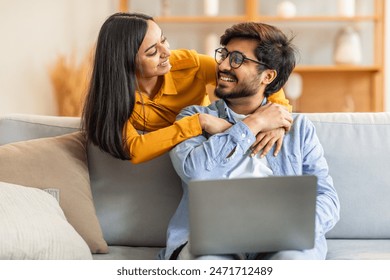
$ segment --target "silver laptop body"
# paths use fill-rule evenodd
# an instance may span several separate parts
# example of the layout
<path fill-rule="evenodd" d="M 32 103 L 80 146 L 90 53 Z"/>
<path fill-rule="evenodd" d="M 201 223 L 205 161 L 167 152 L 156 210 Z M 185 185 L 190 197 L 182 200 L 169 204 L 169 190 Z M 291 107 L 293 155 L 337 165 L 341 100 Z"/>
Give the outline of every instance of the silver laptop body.
<path fill-rule="evenodd" d="M 241 253 L 260 252 L 271 252 L 283 250 L 300 250 L 314 248 L 315 217 L 317 178 L 308 174 L 302 176 L 278 176 L 258 178 L 243 178 L 220 180 L 190 181 L 189 187 L 190 251 L 196 255 Z"/>

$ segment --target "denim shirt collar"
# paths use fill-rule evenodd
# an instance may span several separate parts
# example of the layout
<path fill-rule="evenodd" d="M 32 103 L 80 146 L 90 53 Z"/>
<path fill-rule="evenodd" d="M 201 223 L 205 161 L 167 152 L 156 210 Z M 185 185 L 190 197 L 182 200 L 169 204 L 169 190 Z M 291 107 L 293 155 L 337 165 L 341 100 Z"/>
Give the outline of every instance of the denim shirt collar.
<path fill-rule="evenodd" d="M 219 117 L 226 120 L 231 123 L 235 125 L 236 121 L 232 114 L 232 111 L 228 106 L 224 100 L 220 99 L 215 102 L 216 109 L 217 107 Z M 267 102 L 267 98 L 265 96 L 260 106 L 264 106 Z"/>

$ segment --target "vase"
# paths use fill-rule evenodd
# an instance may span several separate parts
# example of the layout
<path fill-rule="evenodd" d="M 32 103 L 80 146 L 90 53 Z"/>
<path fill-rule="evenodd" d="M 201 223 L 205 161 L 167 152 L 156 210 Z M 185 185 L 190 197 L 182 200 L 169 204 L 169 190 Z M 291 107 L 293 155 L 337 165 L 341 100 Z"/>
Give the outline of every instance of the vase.
<path fill-rule="evenodd" d="M 204 0 L 204 14 L 208 16 L 214 16 L 218 15 L 219 11 L 219 0 Z"/>
<path fill-rule="evenodd" d="M 338 0 L 338 12 L 340 16 L 353 17 L 355 14 L 355 0 Z"/>
<path fill-rule="evenodd" d="M 297 73 L 291 73 L 284 87 L 285 94 L 288 99 L 290 100 L 294 110 L 297 111 L 297 101 L 300 97 L 302 95 L 303 85 L 303 80 L 301 75 Z"/>
<path fill-rule="evenodd" d="M 338 34 L 336 38 L 336 43 L 334 55 L 334 60 L 335 64 L 360 64 L 362 60 L 362 55 L 361 42 L 360 37 L 357 31 L 351 26 L 347 26 L 341 30 Z"/>
<path fill-rule="evenodd" d="M 220 39 L 218 35 L 214 33 L 208 33 L 205 39 L 205 52 L 206 54 L 211 56 L 214 57 L 215 53 L 215 49 L 219 47 L 220 46 L 219 41 Z"/>
<path fill-rule="evenodd" d="M 296 8 L 295 4 L 290 1 L 282 1 L 277 7 L 277 15 L 281 17 L 289 18 L 290 17 L 294 17 L 296 14 Z"/>

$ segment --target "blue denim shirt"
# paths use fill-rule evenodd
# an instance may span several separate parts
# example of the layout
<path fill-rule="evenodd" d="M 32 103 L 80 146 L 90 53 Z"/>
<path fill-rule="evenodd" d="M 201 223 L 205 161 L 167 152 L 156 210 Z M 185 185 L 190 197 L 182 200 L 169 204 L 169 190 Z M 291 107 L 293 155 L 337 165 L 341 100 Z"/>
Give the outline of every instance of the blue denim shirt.
<path fill-rule="evenodd" d="M 170 155 L 174 168 L 183 181 L 183 195 L 180 203 L 168 226 L 167 239 L 167 248 L 160 253 L 160 258 L 169 258 L 175 249 L 188 241 L 189 234 L 188 217 L 188 190 L 187 184 L 190 180 L 226 178 L 242 156 L 247 156 L 247 152 L 255 140 L 255 136 L 243 122 L 235 122 L 230 110 L 222 99 L 206 107 L 198 106 L 191 106 L 186 108 L 178 115 L 178 119 L 198 113 L 205 113 L 217 116 L 230 122 L 234 125 L 224 132 L 213 135 L 204 134 L 184 141 L 171 150 Z M 332 179 L 328 173 L 328 166 L 324 156 L 323 149 L 316 134 L 314 125 L 303 115 L 293 115 L 294 120 L 292 129 L 285 135 L 281 151 L 274 158 L 272 149 L 266 156 L 271 169 L 276 176 L 309 174 L 316 175 L 318 179 L 316 217 L 316 242 L 315 246 L 325 258 L 327 248 L 325 233 L 332 229 L 339 219 L 339 200 Z"/>

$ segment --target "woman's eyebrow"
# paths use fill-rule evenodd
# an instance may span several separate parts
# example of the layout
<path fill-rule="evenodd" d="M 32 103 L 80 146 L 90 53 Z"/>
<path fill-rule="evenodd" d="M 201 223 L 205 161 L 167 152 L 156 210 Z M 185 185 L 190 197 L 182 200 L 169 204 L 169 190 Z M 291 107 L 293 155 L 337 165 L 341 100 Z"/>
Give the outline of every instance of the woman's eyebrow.
<path fill-rule="evenodd" d="M 144 51 L 145 53 L 149 50 L 154 47 L 156 47 L 157 43 L 155 44 L 154 44 L 149 47 Z M 163 34 L 161 30 L 161 34 L 160 38 L 164 37 L 163 36 Z"/>
<path fill-rule="evenodd" d="M 155 44 L 154 44 L 146 49 L 144 52 L 146 53 L 146 52 L 154 47 L 156 47 L 157 43 Z"/>

